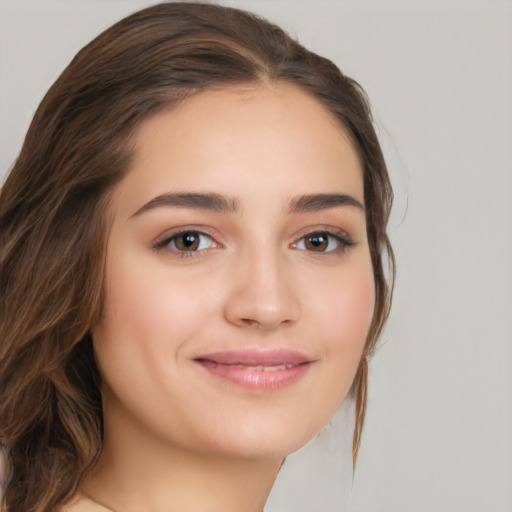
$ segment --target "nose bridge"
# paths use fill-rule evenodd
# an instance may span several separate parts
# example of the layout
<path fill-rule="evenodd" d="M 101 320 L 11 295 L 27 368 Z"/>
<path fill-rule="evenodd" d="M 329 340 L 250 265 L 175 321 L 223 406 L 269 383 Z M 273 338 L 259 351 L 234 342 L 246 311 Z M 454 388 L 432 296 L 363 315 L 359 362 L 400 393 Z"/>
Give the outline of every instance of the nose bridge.
<path fill-rule="evenodd" d="M 286 260 L 286 256 L 280 247 L 276 244 L 260 242 L 244 248 L 239 255 L 233 269 L 232 281 L 232 291 L 226 303 L 226 315 L 229 321 L 238 325 L 252 325 L 264 330 L 273 329 L 283 324 L 289 324 L 297 321 L 300 315 L 300 303 L 293 281 L 289 265 Z"/>

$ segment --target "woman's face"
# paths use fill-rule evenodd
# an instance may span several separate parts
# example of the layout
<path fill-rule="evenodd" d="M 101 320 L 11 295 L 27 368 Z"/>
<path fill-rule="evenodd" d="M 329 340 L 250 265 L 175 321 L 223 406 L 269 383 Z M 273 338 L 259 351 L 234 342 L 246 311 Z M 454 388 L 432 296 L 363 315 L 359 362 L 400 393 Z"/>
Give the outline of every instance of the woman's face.
<path fill-rule="evenodd" d="M 325 426 L 346 396 L 354 377 L 370 325 L 374 304 L 374 280 L 366 234 L 362 170 L 356 152 L 341 126 L 321 104 L 306 93 L 290 85 L 204 92 L 145 122 L 137 134 L 135 157 L 130 171 L 116 189 L 112 202 L 113 221 L 108 248 L 105 315 L 93 331 L 95 352 L 103 381 L 105 428 L 130 429 L 172 447 L 204 453 L 245 457 L 282 457 L 303 445 Z"/>

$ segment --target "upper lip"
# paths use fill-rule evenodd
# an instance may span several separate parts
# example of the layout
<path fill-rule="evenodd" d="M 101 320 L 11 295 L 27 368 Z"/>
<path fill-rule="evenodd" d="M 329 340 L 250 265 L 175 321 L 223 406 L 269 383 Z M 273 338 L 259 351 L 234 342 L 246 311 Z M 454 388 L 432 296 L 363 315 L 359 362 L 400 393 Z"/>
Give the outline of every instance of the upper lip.
<path fill-rule="evenodd" d="M 230 365 L 261 366 L 298 365 L 314 361 L 298 351 L 293 349 L 284 348 L 266 349 L 257 348 L 255 349 L 240 349 L 219 351 L 211 353 L 195 358 L 198 362 L 208 361 L 220 364 Z"/>

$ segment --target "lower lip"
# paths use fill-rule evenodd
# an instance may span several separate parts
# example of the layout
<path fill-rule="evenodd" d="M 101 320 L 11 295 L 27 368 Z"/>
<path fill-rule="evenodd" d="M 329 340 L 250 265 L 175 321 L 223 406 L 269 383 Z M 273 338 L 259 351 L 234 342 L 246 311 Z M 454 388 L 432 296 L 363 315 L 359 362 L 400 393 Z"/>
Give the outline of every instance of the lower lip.
<path fill-rule="evenodd" d="M 210 373 L 233 384 L 249 389 L 254 390 L 270 391 L 284 388 L 294 383 L 304 376 L 310 367 L 311 363 L 305 363 L 287 368 L 277 369 L 260 369 L 243 366 L 226 364 L 221 364 L 210 361 L 196 361 L 206 370 Z"/>

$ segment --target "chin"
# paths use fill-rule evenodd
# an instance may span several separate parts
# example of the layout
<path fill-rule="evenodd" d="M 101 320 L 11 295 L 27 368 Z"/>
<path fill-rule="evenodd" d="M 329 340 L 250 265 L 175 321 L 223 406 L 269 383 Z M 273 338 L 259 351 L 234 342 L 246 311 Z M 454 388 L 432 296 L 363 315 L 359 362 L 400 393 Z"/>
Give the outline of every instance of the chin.
<path fill-rule="evenodd" d="M 325 416 L 322 422 L 307 423 L 304 417 L 287 422 L 285 418 L 268 418 L 265 422 L 243 421 L 222 428 L 221 424 L 218 432 L 209 431 L 212 436 L 206 441 L 217 455 L 221 453 L 226 455 L 244 459 L 282 459 L 301 448 L 322 431 L 333 415 L 329 414 Z"/>

